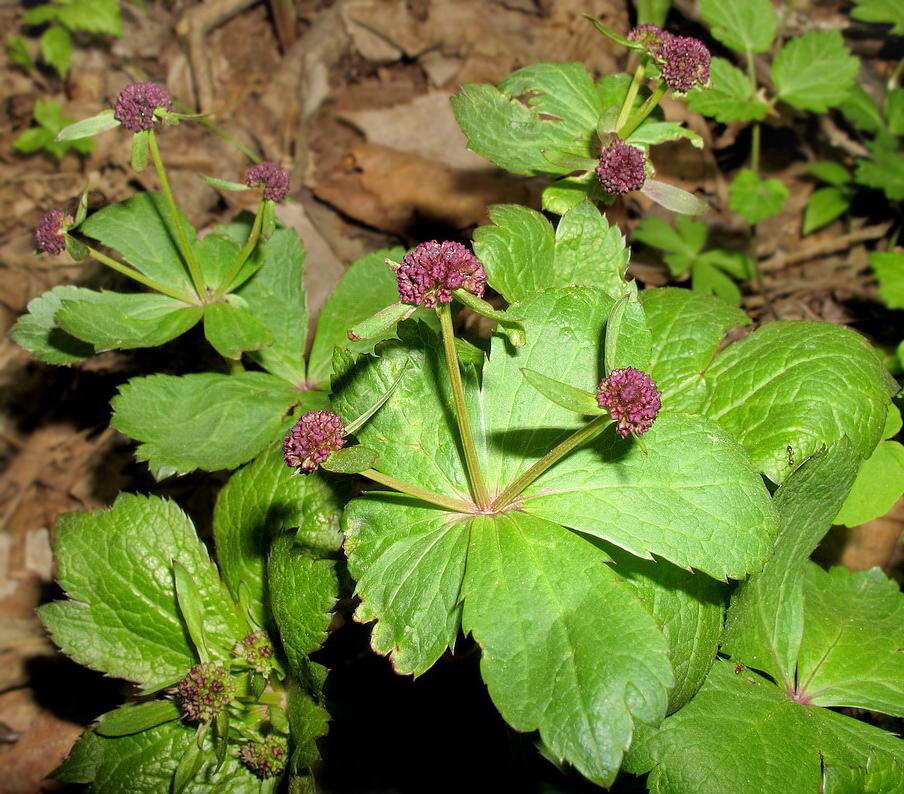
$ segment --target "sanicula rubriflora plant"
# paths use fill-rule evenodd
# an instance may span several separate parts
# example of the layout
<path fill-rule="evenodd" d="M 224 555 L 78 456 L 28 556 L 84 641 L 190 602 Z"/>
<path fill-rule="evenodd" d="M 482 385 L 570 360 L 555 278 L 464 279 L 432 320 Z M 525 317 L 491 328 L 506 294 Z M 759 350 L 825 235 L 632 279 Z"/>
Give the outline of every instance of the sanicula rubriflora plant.
<path fill-rule="evenodd" d="M 98 718 L 56 774 L 105 792 L 313 791 L 318 739 L 328 728 L 322 688 L 327 671 L 307 657 L 322 645 L 340 588 L 335 564 L 344 553 L 359 601 L 354 618 L 373 625 L 370 644 L 404 674 L 424 674 L 465 632 L 480 646 L 482 676 L 501 715 L 518 731 L 537 731 L 546 757 L 570 764 L 595 784 L 610 786 L 621 768 L 644 774 L 657 792 L 876 790 L 901 771 L 904 749 L 896 736 L 829 708 L 850 705 L 901 716 L 903 601 L 882 573 L 824 572 L 807 559 L 842 504 L 860 464 L 879 444 L 896 388 L 873 347 L 854 331 L 819 322 L 772 323 L 726 345 L 726 332 L 750 324 L 743 312 L 713 297 L 674 288 L 640 290 L 625 278 L 629 251 L 592 200 L 651 185 L 641 137 L 684 136 L 679 126 L 651 120 L 655 94 L 706 80 L 699 46 L 658 31 L 658 45 L 643 32 L 624 41 L 647 50 L 639 78 L 604 77 L 598 86 L 569 67 L 533 70 L 548 86 L 525 112 L 550 115 L 575 86 L 590 85 L 586 140 L 569 127 L 558 151 L 525 128 L 512 153 L 526 163 L 554 163 L 601 130 L 611 155 L 584 156 L 587 175 L 554 187 L 562 214 L 556 225 L 526 207 L 497 207 L 468 245 L 436 240 L 367 257 L 351 267 L 321 315 L 308 362 L 300 242 L 277 223 L 274 203 L 286 196 L 285 174 L 274 164 L 256 165 L 242 182 L 212 180 L 223 189 L 263 189 L 258 213 L 197 239 L 171 192 L 156 137 L 161 122 L 181 122 L 158 89 L 133 88 L 128 95 L 150 112 L 108 113 L 80 125 L 75 134 L 121 125 L 133 132 L 133 163 L 141 168 L 149 152 L 163 189 L 87 214 L 86 205 L 46 217 L 36 238 L 43 249 L 97 259 L 152 291 L 115 294 L 63 286 L 35 300 L 13 336 L 42 360 L 72 365 L 100 350 L 159 345 L 203 321 L 206 338 L 229 361 L 228 371 L 133 378 L 114 400 L 113 426 L 140 442 L 138 453 L 157 477 L 240 466 L 218 496 L 214 517 L 215 568 L 187 516 L 168 499 L 122 494 L 110 509 L 64 515 L 54 528 L 59 581 L 68 598 L 42 607 L 41 617 L 59 647 L 81 663 L 139 685 L 133 702 Z M 454 314 L 463 308 L 497 322 L 489 341 L 458 336 Z M 699 199 L 653 186 L 671 205 L 695 206 Z M 641 84 L 648 74 L 662 82 L 648 94 Z M 350 478 L 371 488 L 351 498 Z M 612 113 L 595 99 L 618 94 Z M 504 310 L 486 300 L 491 289 L 507 303 Z"/>

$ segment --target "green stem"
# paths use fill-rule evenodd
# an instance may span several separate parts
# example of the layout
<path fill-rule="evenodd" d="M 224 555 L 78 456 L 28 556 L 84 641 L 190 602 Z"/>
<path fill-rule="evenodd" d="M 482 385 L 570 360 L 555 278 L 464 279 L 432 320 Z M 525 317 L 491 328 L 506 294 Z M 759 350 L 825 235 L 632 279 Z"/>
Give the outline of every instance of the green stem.
<path fill-rule="evenodd" d="M 640 125 L 658 105 L 667 90 L 667 85 L 661 82 L 654 91 L 634 114 L 630 116 L 623 129 L 619 130 L 619 137 L 626 140 Z"/>
<path fill-rule="evenodd" d="M 590 441 L 599 435 L 612 421 L 607 414 L 596 417 L 563 441 L 504 489 L 494 501 L 491 507 L 492 511 L 500 511 L 506 507 L 543 473 L 561 459 L 578 447 Z"/>
<path fill-rule="evenodd" d="M 475 513 L 475 505 L 462 500 L 443 496 L 411 484 L 400 481 L 393 477 L 384 474 L 373 469 L 368 469 L 361 472 L 361 475 L 399 492 L 412 496 L 420 500 L 446 509 L 454 512 L 465 513 Z"/>
<path fill-rule="evenodd" d="M 264 202 L 262 201 L 258 208 L 248 239 L 230 268 L 222 282 L 211 297 L 211 302 L 215 302 L 225 294 L 229 287 L 238 275 L 246 261 L 253 251 L 259 240 L 262 222 Z"/>
<path fill-rule="evenodd" d="M 752 169 L 758 176 L 760 165 L 761 137 L 761 126 L 759 122 L 754 122 L 752 130 L 750 164 Z"/>
<path fill-rule="evenodd" d="M 444 303 L 437 307 L 441 328 L 444 348 L 451 384 L 455 411 L 461 438 L 473 496 L 477 504 L 482 508 L 488 507 L 490 503 L 487 489 L 482 475 L 470 425 L 455 344 L 455 340 L 452 324 L 450 304 Z"/>
<path fill-rule="evenodd" d="M 198 305 L 197 297 L 174 290 L 146 276 L 133 268 L 114 259 L 86 244 L 82 240 L 78 240 L 79 244 L 83 245 L 93 259 L 103 264 L 152 290 L 189 304 Z"/>
<path fill-rule="evenodd" d="M 241 363 L 241 359 L 232 359 L 224 357 L 228 367 L 230 374 L 236 374 L 241 373 L 245 371 L 243 364 Z"/>
<path fill-rule="evenodd" d="M 149 132 L 149 144 L 152 157 L 164 197 L 169 210 L 171 222 L 178 246 L 188 268 L 195 289 L 202 303 L 206 302 L 206 292 L 200 266 L 195 257 L 194 251 L 186 235 L 185 230 L 180 220 L 180 214 L 171 190 L 167 174 L 161 157 L 154 130 L 152 128 Z"/>
<path fill-rule="evenodd" d="M 645 71 L 645 67 L 642 62 L 636 69 L 625 99 L 615 124 L 615 132 L 618 136 L 620 130 L 627 121 L 642 82 Z"/>

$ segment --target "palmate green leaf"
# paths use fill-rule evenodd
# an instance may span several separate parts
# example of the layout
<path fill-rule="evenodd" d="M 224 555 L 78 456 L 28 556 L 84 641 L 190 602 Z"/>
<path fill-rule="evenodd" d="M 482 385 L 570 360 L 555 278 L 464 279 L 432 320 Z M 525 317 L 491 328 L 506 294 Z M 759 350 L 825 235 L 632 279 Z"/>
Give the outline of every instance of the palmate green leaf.
<path fill-rule="evenodd" d="M 556 230 L 541 213 L 516 205 L 496 205 L 490 209 L 491 225 L 478 228 L 474 233 L 474 250 L 486 269 L 489 283 L 511 303 L 521 300 L 532 293 L 553 287 L 576 286 L 595 286 L 619 297 L 622 293 L 629 254 L 622 235 L 589 201 L 583 200 L 563 215 Z"/>
<path fill-rule="evenodd" d="M 742 71 L 723 58 L 716 57 L 711 60 L 710 73 L 710 85 L 705 88 L 694 88 L 688 93 L 687 102 L 690 110 L 715 119 L 721 123 L 757 121 L 764 119 L 769 107 L 763 102 L 756 98 L 756 86 Z"/>
<path fill-rule="evenodd" d="M 194 294 L 194 289 L 187 269 L 182 260 L 169 227 L 169 219 L 167 207 L 161 194 L 149 193 L 137 193 L 126 201 L 109 205 L 89 216 L 79 228 L 80 232 L 119 252 L 128 263 L 153 280 L 186 294 Z M 189 242 L 195 240 L 195 232 L 183 214 L 180 219 Z"/>
<path fill-rule="evenodd" d="M 528 66 L 509 75 L 498 87 L 480 84 L 465 84 L 451 102 L 458 123 L 468 140 L 469 148 L 504 169 L 514 173 L 566 175 L 575 169 L 569 164 L 571 159 L 593 157 L 592 145 L 598 120 L 606 105 L 586 68 L 581 63 L 541 64 Z"/>
<path fill-rule="evenodd" d="M 50 25 L 40 37 L 40 49 L 42 60 L 54 68 L 61 77 L 65 77 L 71 64 L 73 45 L 71 35 L 67 29 L 59 25 Z"/>
<path fill-rule="evenodd" d="M 866 144 L 872 158 L 858 160 L 855 175 L 855 181 L 860 184 L 881 190 L 891 201 L 901 201 L 904 197 L 904 159 L 899 151 L 898 138 L 881 132 L 875 140 Z"/>
<path fill-rule="evenodd" d="M 179 562 L 193 579 L 203 602 L 203 621 L 213 658 L 229 659 L 232 644 L 246 632 L 235 608 L 190 520 L 174 503 L 157 498 L 121 494 L 110 509 L 66 514 L 56 521 L 55 544 L 59 583 L 70 599 L 42 606 L 38 614 L 56 643 L 79 663 L 134 682 L 149 692 L 179 681 L 197 660 L 180 616 L 174 591 L 172 563 Z"/>
<path fill-rule="evenodd" d="M 251 228 L 240 222 L 235 222 L 206 235 L 195 247 L 195 253 L 202 270 L 205 283 L 214 287 L 219 287 L 239 254 L 240 247 Z M 261 264 L 255 251 L 243 268 L 244 273 L 252 267 L 256 268 Z"/>
<path fill-rule="evenodd" d="M 651 770 L 647 788 L 656 794 L 723 794 L 730 791 L 780 791 L 792 794 L 810 794 L 821 789 L 822 765 L 865 767 L 872 755 L 884 756 L 887 763 L 904 760 L 904 743 L 892 734 L 827 709 L 799 705 L 768 680 L 729 661 L 717 660 L 700 692 L 688 705 L 666 719 L 659 731 L 648 731 L 631 751 L 627 766 L 634 772 Z"/>
<path fill-rule="evenodd" d="M 115 738 L 105 738 L 90 730 L 83 734 L 61 766 L 54 772 L 54 778 L 63 782 L 90 784 L 88 791 L 94 794 L 159 794 L 170 791 L 174 773 L 179 762 L 194 744 L 196 729 L 180 722 L 169 722 L 141 733 Z M 227 791 L 232 794 L 269 794 L 275 791 L 279 779 L 260 780 L 241 764 L 235 751 L 228 752 L 224 763 L 219 770 L 209 734 L 202 748 L 203 766 L 184 790 L 188 794 L 210 794 Z"/>
<path fill-rule="evenodd" d="M 817 189 L 811 194 L 805 210 L 802 225 L 802 234 L 806 235 L 826 225 L 843 214 L 849 209 L 850 201 L 847 191 L 838 187 L 830 186 Z"/>
<path fill-rule="evenodd" d="M 839 105 L 839 109 L 850 122 L 859 130 L 872 133 L 884 128 L 885 122 L 882 113 L 873 98 L 859 83 L 855 82 L 844 101 Z"/>
<path fill-rule="evenodd" d="M 839 566 L 827 572 L 811 562 L 805 569 L 803 582 L 805 630 L 799 653 L 797 673 L 798 689 L 814 705 L 832 707 L 851 706 L 899 716 L 904 714 L 904 600 L 898 584 L 884 575 L 879 568 L 853 573 Z"/>
<path fill-rule="evenodd" d="M 236 300 L 225 303 L 208 304 L 203 311 L 205 336 L 215 350 L 226 358 L 239 360 L 244 352 L 257 351 L 273 344 L 273 336 L 269 330 L 243 301 Z"/>
<path fill-rule="evenodd" d="M 731 210 L 737 213 L 750 224 L 754 225 L 779 213 L 790 195 L 789 189 L 778 179 L 761 179 L 753 170 L 743 168 L 729 185 L 729 205 Z"/>
<path fill-rule="evenodd" d="M 136 455 L 139 460 L 146 461 L 157 479 L 198 469 L 211 471 L 236 467 L 248 461 L 282 433 L 287 413 L 292 406 L 301 404 L 308 411 L 326 406 L 326 396 L 316 392 L 299 392 L 284 381 L 266 373 L 244 372 L 232 375 L 208 373 L 182 376 L 156 375 L 134 378 L 122 387 L 111 403 L 114 413 L 110 423 L 119 431 L 140 442 Z"/>
<path fill-rule="evenodd" d="M 828 530 L 835 514 L 854 478 L 857 466 L 850 443 L 845 438 L 826 450 L 819 451 L 792 474 L 775 494 L 775 505 L 779 518 L 779 529 L 772 555 L 762 570 L 740 585 L 733 597 L 723 640 L 723 650 L 748 666 L 768 672 L 777 681 L 793 689 L 797 662 L 804 626 L 803 569 L 811 553 Z"/>
<path fill-rule="evenodd" d="M 471 519 L 466 573 L 462 586 L 464 631 L 472 633 L 482 648 L 481 671 L 494 701 L 506 720 L 520 731 L 539 730 L 544 743 L 558 759 L 568 759 L 588 778 L 601 785 L 612 784 L 637 721 L 656 725 L 666 713 L 666 691 L 673 683 L 664 637 L 631 591 L 605 563 L 606 557 L 586 541 L 550 522 L 514 512 Z"/>
<path fill-rule="evenodd" d="M 705 254 L 695 263 L 692 269 L 691 278 L 692 289 L 695 291 L 714 295 L 732 306 L 738 306 L 741 302 L 741 293 L 739 288 L 735 283 L 716 263 L 722 259 L 711 260 L 707 255 L 718 253 L 713 251 Z"/>
<path fill-rule="evenodd" d="M 17 344 L 30 352 L 35 358 L 46 363 L 60 365 L 67 365 L 83 361 L 95 354 L 96 350 L 93 346 L 70 335 L 57 326 L 55 316 L 62 305 L 63 300 L 87 299 L 94 295 L 94 291 L 69 285 L 55 287 L 28 302 L 27 313 L 21 316 L 10 331 L 10 336 Z"/>
<path fill-rule="evenodd" d="M 64 299 L 55 316 L 56 322 L 65 332 L 94 346 L 96 351 L 153 347 L 164 344 L 188 331 L 202 318 L 202 308 L 156 293 L 120 293 L 104 291 L 98 292 L 84 290 L 74 299 Z"/>
<path fill-rule="evenodd" d="M 892 309 L 904 308 L 904 253 L 888 251 L 870 253 L 869 260 L 879 284 L 879 294 L 885 304 Z"/>
<path fill-rule="evenodd" d="M 771 75 L 779 99 L 800 110 L 823 112 L 845 101 L 853 84 L 859 68 L 859 61 L 844 44 L 840 31 L 836 30 L 808 31 L 801 36 L 792 38 L 777 54 L 772 64 Z"/>
<path fill-rule="evenodd" d="M 904 35 L 904 8 L 895 0 L 853 0 L 855 6 L 850 13 L 852 18 L 867 22 L 892 25 L 890 32 L 896 35 Z"/>
<path fill-rule="evenodd" d="M 115 36 L 121 35 L 121 24 L 118 0 L 59 0 L 56 15 L 58 20 L 71 30 L 105 34 Z"/>
<path fill-rule="evenodd" d="M 775 38 L 777 15 L 770 0 L 700 0 L 700 12 L 705 22 L 710 26 L 713 37 L 728 47 L 742 53 L 748 52 L 755 53 L 767 51 Z"/>
<path fill-rule="evenodd" d="M 664 260 L 673 276 L 678 276 L 688 271 L 704 248 L 708 235 L 707 224 L 691 220 L 684 216 L 676 216 L 674 227 L 662 218 L 652 217 L 642 219 L 634 229 L 633 236 L 636 240 L 665 252 Z"/>
<path fill-rule="evenodd" d="M 314 556 L 328 555 L 338 550 L 342 540 L 339 531 L 340 505 L 337 490 L 319 474 L 293 476 L 293 472 L 283 461 L 281 445 L 277 443 L 265 451 L 251 463 L 233 474 L 218 496 L 214 512 L 213 527 L 218 559 L 224 581 L 238 601 L 241 586 L 247 587 L 255 620 L 262 625 L 266 618 L 266 558 L 272 539 L 290 529 L 297 528 L 298 541 Z"/>

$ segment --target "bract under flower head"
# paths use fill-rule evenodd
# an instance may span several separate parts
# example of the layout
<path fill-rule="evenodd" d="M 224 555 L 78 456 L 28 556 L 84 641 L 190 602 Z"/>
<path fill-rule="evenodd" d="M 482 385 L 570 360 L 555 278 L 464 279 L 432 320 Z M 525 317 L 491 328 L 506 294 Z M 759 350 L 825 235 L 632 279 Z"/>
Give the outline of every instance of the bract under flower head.
<path fill-rule="evenodd" d="M 642 188 L 646 178 L 645 166 L 646 162 L 646 155 L 640 150 L 617 138 L 602 149 L 596 169 L 596 174 L 601 185 L 607 192 L 619 195 L 623 195 Z"/>
<path fill-rule="evenodd" d="M 344 447 L 344 424 L 339 416 L 329 411 L 308 412 L 300 418 L 284 441 L 284 458 L 287 465 L 307 474 L 313 472 L 332 453 Z"/>
<path fill-rule="evenodd" d="M 639 435 L 649 431 L 661 407 L 660 393 L 655 383 L 649 375 L 639 370 L 630 367 L 612 370 L 607 378 L 598 385 L 597 400 L 601 408 L 605 408 L 616 423 L 616 430 L 623 438 L 633 433 Z"/>
<path fill-rule="evenodd" d="M 242 763 L 261 779 L 271 778 L 281 774 L 285 767 L 288 755 L 287 741 L 281 737 L 271 734 L 265 738 L 263 742 L 248 742 L 242 745 L 239 751 L 239 757 Z"/>
<path fill-rule="evenodd" d="M 479 260 L 462 244 L 450 241 L 441 242 L 433 241 L 422 243 L 404 257 L 396 274 L 401 302 L 432 308 L 439 303 L 450 303 L 452 296 L 452 291 L 461 288 L 479 297 L 483 296 L 486 284 L 486 274 Z"/>
<path fill-rule="evenodd" d="M 234 680 L 225 668 L 213 662 L 206 662 L 194 666 L 178 685 L 176 691 L 181 704 L 184 718 L 194 722 L 211 720 L 223 711 L 236 695 L 236 685 Z"/>
<path fill-rule="evenodd" d="M 656 58 L 661 62 L 660 69 L 660 77 L 673 92 L 685 93 L 695 86 L 704 86 L 708 84 L 711 58 L 710 52 L 702 42 L 694 38 L 667 34 L 663 39 Z"/>
<path fill-rule="evenodd" d="M 65 229 L 72 223 L 72 218 L 68 216 L 61 210 L 51 210 L 43 214 L 33 232 L 35 245 L 38 250 L 55 255 L 62 253 L 66 247 L 66 242 L 64 234 Z"/>
<path fill-rule="evenodd" d="M 151 82 L 127 84 L 120 92 L 116 100 L 114 110 L 114 117 L 127 129 L 135 133 L 152 128 L 154 120 L 154 113 L 159 107 L 171 112 L 173 106 L 172 99 L 167 90 L 161 85 Z"/>
<path fill-rule="evenodd" d="M 273 667 L 273 648 L 265 632 L 258 630 L 247 635 L 241 640 L 236 642 L 233 647 L 233 654 L 246 662 L 255 671 L 262 674 L 268 674 Z"/>
<path fill-rule="evenodd" d="M 661 46 L 664 38 L 670 35 L 657 26 L 650 24 L 642 24 L 632 29 L 627 36 L 629 40 L 643 45 L 651 56 L 657 57 L 661 50 Z"/>
<path fill-rule="evenodd" d="M 246 175 L 245 184 L 250 187 L 262 186 L 264 198 L 270 200 L 278 202 L 285 198 L 289 189 L 289 177 L 287 172 L 274 162 L 265 161 L 249 167 Z"/>

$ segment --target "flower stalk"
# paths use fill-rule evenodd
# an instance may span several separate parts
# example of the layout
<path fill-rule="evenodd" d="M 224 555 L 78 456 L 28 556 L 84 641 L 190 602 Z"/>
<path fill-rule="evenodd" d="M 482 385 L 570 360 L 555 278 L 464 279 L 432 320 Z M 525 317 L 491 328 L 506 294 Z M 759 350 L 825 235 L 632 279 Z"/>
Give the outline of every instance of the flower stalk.
<path fill-rule="evenodd" d="M 216 302 L 225 294 L 254 250 L 260 238 L 265 202 L 261 201 L 258 207 L 249 236 L 223 280 L 211 297 L 211 302 Z"/>
<path fill-rule="evenodd" d="M 476 513 L 475 506 L 465 501 L 441 495 L 402 481 L 373 469 L 368 469 L 360 472 L 361 475 L 378 483 L 399 492 L 416 498 L 420 500 L 454 512 L 463 513 Z"/>
<path fill-rule="evenodd" d="M 621 129 L 617 129 L 617 133 L 623 140 L 628 138 L 643 122 L 658 105 L 668 89 L 668 87 L 664 82 L 660 82 L 652 93 L 635 113 L 630 116 Z"/>

